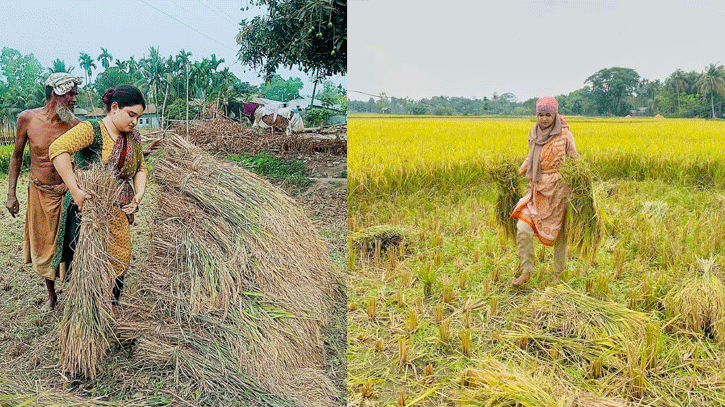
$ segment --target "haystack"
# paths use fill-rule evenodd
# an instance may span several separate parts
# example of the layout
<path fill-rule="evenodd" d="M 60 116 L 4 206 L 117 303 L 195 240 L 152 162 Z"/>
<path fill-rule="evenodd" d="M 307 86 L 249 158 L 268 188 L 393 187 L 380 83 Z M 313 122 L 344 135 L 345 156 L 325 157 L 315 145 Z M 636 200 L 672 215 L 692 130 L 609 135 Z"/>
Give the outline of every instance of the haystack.
<path fill-rule="evenodd" d="M 153 178 L 159 185 L 157 208 L 152 230 L 150 259 L 146 270 L 139 274 L 140 281 L 127 295 L 126 314 L 117 327 L 119 339 L 136 342 L 135 358 L 140 366 L 156 369 L 165 368 L 172 371 L 181 395 L 192 400 L 199 393 L 204 399 L 202 404 L 265 406 L 289 405 L 304 406 L 334 406 L 337 390 L 324 371 L 324 346 L 321 328 L 327 323 L 333 295 L 341 295 L 341 281 L 316 230 L 293 200 L 261 178 L 233 164 L 218 160 L 179 136 L 173 136 L 164 143 L 164 154 L 154 166 Z"/>
<path fill-rule="evenodd" d="M 102 359 L 106 351 L 110 347 L 109 338 L 113 338 L 111 310 L 112 285 L 116 275 L 111 266 L 111 257 L 108 253 L 111 239 L 107 220 L 113 218 L 114 205 L 120 189 L 115 175 L 99 164 L 77 173 L 77 185 L 93 197 L 83 203 L 79 228 L 79 238 L 73 262 L 73 267 L 65 298 L 63 316 L 57 327 L 60 349 L 59 366 L 61 370 L 75 374 L 81 374 L 92 379 L 99 373 Z"/>
<path fill-rule="evenodd" d="M 672 327 L 698 333 L 704 335 L 710 335 L 721 344 L 725 343 L 725 287 L 722 281 L 714 272 L 714 259 L 705 260 L 698 259 L 698 269 L 693 276 L 683 280 L 669 290 L 663 301 L 667 318 L 674 319 Z"/>
<path fill-rule="evenodd" d="M 517 219 L 510 216 L 519 200 L 522 195 L 519 179 L 517 172 L 517 167 L 509 161 L 505 161 L 494 165 L 490 171 L 491 177 L 499 188 L 494 214 L 495 220 L 502 228 L 506 236 L 510 238 L 515 239 L 517 232 Z"/>
<path fill-rule="evenodd" d="M 654 118 L 659 120 L 660 119 L 664 119 L 664 117 L 660 114 L 658 114 L 654 116 Z"/>

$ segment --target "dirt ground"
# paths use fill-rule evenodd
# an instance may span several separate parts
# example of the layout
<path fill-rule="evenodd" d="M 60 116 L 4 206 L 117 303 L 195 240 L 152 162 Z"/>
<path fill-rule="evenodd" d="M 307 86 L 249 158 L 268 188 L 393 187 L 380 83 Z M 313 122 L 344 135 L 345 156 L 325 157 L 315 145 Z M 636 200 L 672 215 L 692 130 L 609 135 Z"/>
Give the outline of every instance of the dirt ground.
<path fill-rule="evenodd" d="M 64 297 L 62 284 L 58 284 L 59 304 L 55 311 L 49 314 L 41 314 L 39 309 L 47 298 L 47 292 L 42 278 L 34 273 L 29 265 L 22 263 L 22 247 L 28 179 L 27 174 L 22 174 L 18 181 L 17 195 L 21 205 L 20 214 L 14 219 L 4 207 L 8 184 L 7 175 L 0 175 L 0 195 L 3 205 L 0 212 L 0 354 L 0 395 L 23 395 L 34 398 L 36 405 L 53 405 L 72 396 L 76 405 L 95 405 L 100 401 L 120 402 L 121 405 L 188 405 L 168 390 L 169 378 L 157 372 L 141 372 L 134 369 L 130 352 L 120 347 L 113 347 L 107 357 L 105 373 L 93 381 L 75 379 L 67 376 L 54 367 L 58 360 L 56 336 L 54 330 L 61 317 Z M 305 162 L 308 174 L 314 180 L 311 185 L 302 189 L 276 184 L 296 199 L 316 227 L 327 244 L 332 260 L 345 276 L 347 199 L 346 184 L 346 157 L 319 153 L 315 154 L 298 154 L 287 157 Z M 340 287 L 344 297 L 339 298 L 332 324 L 325 329 L 325 339 L 328 356 L 326 369 L 339 390 L 340 405 L 346 405 L 346 306 L 345 289 Z M 151 215 L 156 188 L 150 184 L 136 223 L 132 228 L 133 260 L 137 263 L 146 255 L 148 248 L 144 242 L 150 231 Z M 129 275 L 128 285 L 134 284 L 133 273 L 143 272 L 132 265 Z"/>

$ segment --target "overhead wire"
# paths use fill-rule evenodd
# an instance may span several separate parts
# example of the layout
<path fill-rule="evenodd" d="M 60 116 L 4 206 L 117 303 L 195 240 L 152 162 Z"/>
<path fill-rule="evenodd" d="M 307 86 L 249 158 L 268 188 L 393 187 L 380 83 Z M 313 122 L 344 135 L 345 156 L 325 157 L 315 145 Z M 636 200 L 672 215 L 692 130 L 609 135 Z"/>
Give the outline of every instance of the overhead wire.
<path fill-rule="evenodd" d="M 235 49 L 230 47 L 227 45 L 222 43 L 208 35 L 198 30 L 186 23 L 176 18 L 162 10 L 144 0 L 139 0 L 143 3 L 151 7 L 165 15 L 182 24 L 192 30 L 227 48 L 231 50 L 236 51 Z"/>

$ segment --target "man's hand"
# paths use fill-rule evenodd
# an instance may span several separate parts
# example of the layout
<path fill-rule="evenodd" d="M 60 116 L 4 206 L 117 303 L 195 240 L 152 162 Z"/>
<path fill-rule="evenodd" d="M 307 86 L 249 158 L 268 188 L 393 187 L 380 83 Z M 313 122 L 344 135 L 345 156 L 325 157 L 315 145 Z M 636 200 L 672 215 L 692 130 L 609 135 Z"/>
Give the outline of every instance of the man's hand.
<path fill-rule="evenodd" d="M 8 196 L 8 198 L 6 202 L 6 207 L 10 213 L 13 217 L 13 218 L 18 214 L 19 210 L 19 203 L 16 197 L 14 196 Z"/>

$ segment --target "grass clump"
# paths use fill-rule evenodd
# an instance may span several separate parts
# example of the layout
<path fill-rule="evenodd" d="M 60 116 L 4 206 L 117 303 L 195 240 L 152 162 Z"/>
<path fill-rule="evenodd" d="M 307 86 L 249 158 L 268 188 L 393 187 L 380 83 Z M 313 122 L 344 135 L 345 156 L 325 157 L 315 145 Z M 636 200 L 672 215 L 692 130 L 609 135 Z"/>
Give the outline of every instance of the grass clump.
<path fill-rule="evenodd" d="M 570 245 L 585 259 L 593 260 L 596 255 L 599 245 L 602 239 L 602 223 L 595 200 L 592 179 L 592 173 L 589 163 L 581 160 L 568 160 L 561 171 L 562 180 L 571 190 L 568 200 L 567 217 L 565 225 L 568 240 Z"/>
<path fill-rule="evenodd" d="M 243 154 L 231 154 L 226 157 L 230 160 L 236 162 L 250 169 L 256 173 L 267 177 L 280 180 L 286 183 L 304 187 L 310 184 L 311 180 L 307 177 L 304 163 L 300 161 L 287 161 L 265 153 L 253 154 L 241 153 Z"/>
<path fill-rule="evenodd" d="M 666 315 L 668 319 L 674 318 L 672 326 L 678 328 L 705 335 L 711 336 L 721 344 L 725 343 L 725 287 L 722 281 L 713 271 L 714 259 L 705 260 L 698 259 L 699 267 L 694 276 L 683 280 L 670 289 L 663 300 Z"/>
<path fill-rule="evenodd" d="M 496 201 L 494 212 L 495 221 L 502 227 L 506 236 L 514 240 L 517 232 L 517 219 L 510 216 L 522 194 L 516 166 L 511 161 L 503 161 L 493 166 L 490 171 L 491 178 L 498 187 L 499 191 Z"/>

